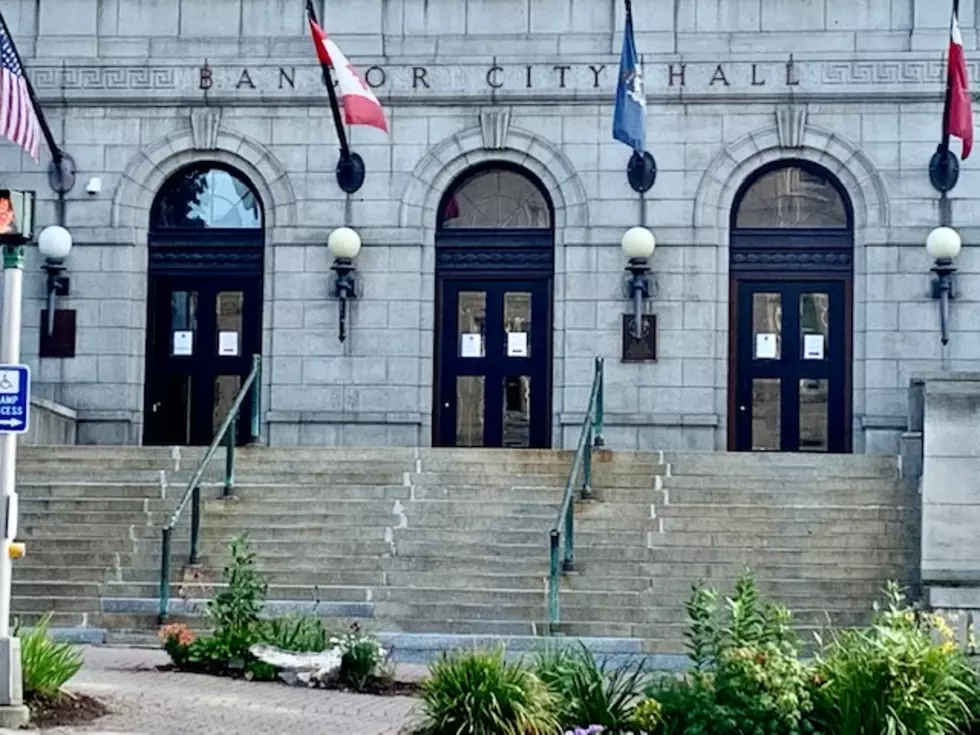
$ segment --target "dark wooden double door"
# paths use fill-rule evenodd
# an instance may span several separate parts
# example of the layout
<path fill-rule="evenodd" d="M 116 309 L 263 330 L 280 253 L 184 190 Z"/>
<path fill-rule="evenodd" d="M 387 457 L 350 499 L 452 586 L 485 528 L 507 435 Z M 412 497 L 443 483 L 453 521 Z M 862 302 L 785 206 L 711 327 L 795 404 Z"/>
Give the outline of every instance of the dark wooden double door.
<path fill-rule="evenodd" d="M 551 445 L 550 411 L 551 383 L 551 278 L 486 278 L 444 277 L 439 280 L 436 388 L 434 426 L 434 443 L 439 446 L 545 448 Z"/>
<path fill-rule="evenodd" d="M 732 318 L 734 363 L 732 406 L 732 442 L 736 451 L 792 451 L 841 453 L 850 451 L 850 363 L 851 357 L 850 308 L 850 281 L 845 278 L 782 279 L 742 278 L 734 280 L 732 292 L 735 307 Z"/>
<path fill-rule="evenodd" d="M 151 275 L 149 299 L 144 445 L 209 445 L 225 417 L 252 367 L 252 357 L 260 352 L 262 287 L 260 277 L 213 274 L 202 277 L 184 273 L 175 275 Z M 250 427 L 247 420 L 238 421 L 237 437 L 239 444 L 247 441 Z M 248 418 L 250 405 L 247 400 L 241 415 Z"/>

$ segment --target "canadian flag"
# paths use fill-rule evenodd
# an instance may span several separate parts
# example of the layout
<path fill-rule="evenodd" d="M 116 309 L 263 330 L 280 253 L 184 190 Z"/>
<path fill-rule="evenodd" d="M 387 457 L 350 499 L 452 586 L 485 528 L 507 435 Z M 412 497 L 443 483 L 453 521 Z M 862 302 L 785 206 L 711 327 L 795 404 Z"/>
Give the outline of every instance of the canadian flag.
<path fill-rule="evenodd" d="M 327 35 L 320 25 L 311 18 L 309 21 L 314 44 L 320 64 L 328 65 L 336 72 L 338 90 L 343 100 L 345 122 L 349 125 L 361 125 L 375 127 L 387 133 L 388 129 L 383 108 L 371 89 L 339 48 Z"/>
<path fill-rule="evenodd" d="M 954 10 L 951 28 L 951 35 L 948 58 L 947 107 L 946 134 L 960 138 L 962 142 L 962 159 L 968 159 L 973 146 L 974 130 L 972 107 L 972 99 L 969 88 L 966 58 L 958 20 L 958 13 Z"/>

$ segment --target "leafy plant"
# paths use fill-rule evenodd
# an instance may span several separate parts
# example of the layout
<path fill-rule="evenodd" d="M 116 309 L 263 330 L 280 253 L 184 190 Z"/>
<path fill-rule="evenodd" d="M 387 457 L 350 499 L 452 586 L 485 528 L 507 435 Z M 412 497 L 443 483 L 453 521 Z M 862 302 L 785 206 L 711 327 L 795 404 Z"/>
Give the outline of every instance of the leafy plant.
<path fill-rule="evenodd" d="M 318 652 L 327 649 L 327 634 L 321 620 L 315 616 L 297 615 L 288 615 L 263 622 L 260 635 L 263 641 L 283 651 L 304 652 Z"/>
<path fill-rule="evenodd" d="M 659 731 L 660 727 L 663 723 L 663 707 L 659 701 L 651 698 L 647 698 L 639 702 L 634 708 L 631 717 L 631 728 L 650 735 Z"/>
<path fill-rule="evenodd" d="M 505 660 L 504 649 L 446 653 L 430 666 L 430 677 L 423 683 L 421 693 L 424 722 L 422 732 L 428 735 L 552 735 L 559 730 L 556 695 L 531 671 Z"/>
<path fill-rule="evenodd" d="M 82 666 L 83 660 L 78 650 L 69 644 L 56 642 L 50 638 L 48 630 L 52 614 L 49 612 L 39 620 L 29 632 L 22 634 L 20 624 L 16 625 L 13 636 L 20 639 L 23 691 L 26 697 L 52 699 L 58 695 L 63 685 L 76 675 Z"/>
<path fill-rule="evenodd" d="M 342 659 L 339 680 L 343 685 L 355 691 L 365 691 L 371 683 L 378 679 L 390 678 L 389 663 L 389 653 L 375 637 L 362 633 L 359 624 L 355 622 L 351 626 L 349 632 L 342 636 L 330 638 L 331 647 L 339 647 L 342 651 Z"/>
<path fill-rule="evenodd" d="M 191 646 L 197 637 L 186 625 L 177 623 L 165 626 L 161 628 L 158 634 L 164 649 L 178 668 L 186 668 L 190 656 Z"/>
<path fill-rule="evenodd" d="M 838 634 L 819 658 L 816 665 L 817 688 L 815 695 L 820 722 L 827 730 L 855 735 L 944 735 L 961 731 L 969 726 L 973 717 L 968 702 L 979 700 L 980 678 L 956 643 L 947 622 L 939 616 L 918 613 L 906 605 L 903 592 L 897 584 L 890 583 L 885 592 L 885 604 L 877 606 L 875 620 L 868 629 L 847 631 Z"/>
<path fill-rule="evenodd" d="M 570 728 L 597 725 L 606 729 L 621 730 L 631 725 L 634 705 L 649 682 L 649 675 L 642 660 L 615 667 L 608 666 L 608 661 L 598 662 L 586 646 L 582 645 L 578 648 L 552 651 L 539 654 L 534 671 L 559 697 L 559 720 L 562 727 Z"/>
<path fill-rule="evenodd" d="M 762 600 L 752 574 L 746 571 L 737 581 L 733 595 L 720 606 L 716 590 L 696 587 L 687 605 L 689 624 L 686 633 L 692 665 L 691 677 L 683 680 L 667 679 L 646 692 L 662 705 L 664 733 L 691 735 L 723 735 L 727 733 L 795 733 L 812 731 L 809 715 L 813 707 L 810 695 L 810 674 L 799 658 L 799 642 L 791 628 L 791 614 L 784 608 Z"/>
<path fill-rule="evenodd" d="M 208 603 L 207 614 L 214 626 L 214 637 L 224 641 L 233 654 L 243 658 L 247 656 L 248 648 L 260 638 L 260 617 L 264 606 L 267 584 L 262 575 L 257 571 L 255 563 L 256 556 L 248 544 L 247 536 L 243 535 L 233 539 L 230 545 L 231 562 L 224 570 L 223 577 L 227 586 Z"/>

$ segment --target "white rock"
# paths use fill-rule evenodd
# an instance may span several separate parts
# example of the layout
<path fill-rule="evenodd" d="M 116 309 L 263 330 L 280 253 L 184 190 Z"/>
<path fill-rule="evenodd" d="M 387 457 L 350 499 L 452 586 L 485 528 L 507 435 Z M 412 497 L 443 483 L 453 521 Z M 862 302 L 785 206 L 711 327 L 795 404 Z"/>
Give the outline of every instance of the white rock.
<path fill-rule="evenodd" d="M 293 686 L 322 687 L 327 686 L 333 682 L 339 673 L 343 654 L 342 650 L 336 647 L 320 652 L 288 652 L 269 645 L 257 644 L 250 648 L 250 653 L 259 660 L 269 664 L 280 670 L 279 676 L 286 683 Z"/>

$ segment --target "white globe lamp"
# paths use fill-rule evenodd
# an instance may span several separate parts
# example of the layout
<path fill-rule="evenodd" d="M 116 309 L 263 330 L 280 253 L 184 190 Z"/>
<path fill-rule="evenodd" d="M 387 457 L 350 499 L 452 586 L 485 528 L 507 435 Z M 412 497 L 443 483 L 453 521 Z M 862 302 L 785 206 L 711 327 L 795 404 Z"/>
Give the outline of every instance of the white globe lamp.
<path fill-rule="evenodd" d="M 332 231 L 328 238 L 327 246 L 329 251 L 335 258 L 352 260 L 357 256 L 361 248 L 362 242 L 360 237 L 356 231 L 348 227 L 341 227 Z"/>
<path fill-rule="evenodd" d="M 962 239 L 957 231 L 949 227 L 938 227 L 930 232 L 926 240 L 926 249 L 929 256 L 936 260 L 952 260 L 956 258 L 962 249 Z"/>
<path fill-rule="evenodd" d="M 655 249 L 656 245 L 655 237 L 651 231 L 644 227 L 633 227 L 624 234 L 621 240 L 621 246 L 624 253 L 629 259 L 645 259 L 651 257 Z"/>
<path fill-rule="evenodd" d="M 58 261 L 64 260 L 71 252 L 73 241 L 70 232 L 63 227 L 56 225 L 46 227 L 40 232 L 38 238 L 38 247 L 42 255 L 51 260 Z"/>

